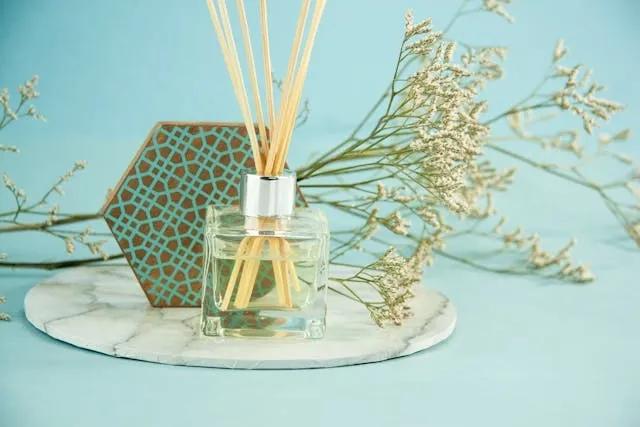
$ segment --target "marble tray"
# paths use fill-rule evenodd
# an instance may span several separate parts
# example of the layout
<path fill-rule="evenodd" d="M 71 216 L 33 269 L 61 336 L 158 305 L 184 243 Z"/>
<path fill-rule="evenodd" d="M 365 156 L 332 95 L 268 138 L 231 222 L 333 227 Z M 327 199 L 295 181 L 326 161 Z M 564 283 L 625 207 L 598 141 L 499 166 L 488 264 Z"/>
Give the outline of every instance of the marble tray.
<path fill-rule="evenodd" d="M 286 340 L 280 341 L 219 339 L 198 336 L 199 312 L 198 308 L 153 308 L 149 304 L 128 267 L 86 267 L 68 270 L 37 285 L 29 291 L 25 299 L 26 318 L 37 328 L 52 337 L 78 347 L 118 357 L 175 365 L 245 369 L 296 369 L 330 367 L 375 362 L 412 354 L 430 347 L 446 339 L 455 330 L 456 312 L 449 300 L 442 294 L 424 287 L 419 288 L 412 304 L 415 315 L 401 327 L 377 328 L 371 321 L 365 308 L 345 298 L 330 292 L 327 331 L 325 338 L 320 340 Z"/>

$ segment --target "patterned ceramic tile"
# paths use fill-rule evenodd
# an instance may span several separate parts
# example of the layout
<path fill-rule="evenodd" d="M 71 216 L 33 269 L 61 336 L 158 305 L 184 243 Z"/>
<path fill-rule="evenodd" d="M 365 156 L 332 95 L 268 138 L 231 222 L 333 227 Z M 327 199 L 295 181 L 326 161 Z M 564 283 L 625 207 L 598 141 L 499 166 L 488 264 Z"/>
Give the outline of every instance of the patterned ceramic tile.
<path fill-rule="evenodd" d="M 195 123 L 159 123 L 154 127 L 101 211 L 107 223 L 151 304 L 158 307 L 192 307 L 200 305 L 204 217 L 206 207 L 210 204 L 234 204 L 239 201 L 238 186 L 242 169 L 255 167 L 245 126 L 241 124 Z M 298 205 L 304 205 L 302 194 L 298 192 Z"/>

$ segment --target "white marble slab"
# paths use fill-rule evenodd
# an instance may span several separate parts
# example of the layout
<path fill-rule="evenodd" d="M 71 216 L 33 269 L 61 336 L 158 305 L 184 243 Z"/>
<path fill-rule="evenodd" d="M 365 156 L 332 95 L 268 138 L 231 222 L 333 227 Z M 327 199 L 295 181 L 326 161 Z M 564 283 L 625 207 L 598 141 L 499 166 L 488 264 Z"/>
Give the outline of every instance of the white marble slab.
<path fill-rule="evenodd" d="M 325 338 L 318 340 L 247 340 L 200 337 L 198 329 L 200 310 L 195 308 L 154 308 L 150 306 L 128 267 L 86 267 L 66 271 L 39 284 L 30 290 L 25 299 L 25 312 L 28 320 L 37 328 L 54 338 L 80 347 L 113 356 L 176 365 L 246 369 L 296 369 L 330 367 L 381 361 L 411 354 L 432 346 L 444 340 L 453 332 L 456 321 L 456 312 L 449 300 L 440 293 L 423 287 L 419 288 L 412 304 L 415 315 L 401 327 L 378 328 L 370 321 L 367 310 L 356 303 L 330 292 L 327 331 Z"/>

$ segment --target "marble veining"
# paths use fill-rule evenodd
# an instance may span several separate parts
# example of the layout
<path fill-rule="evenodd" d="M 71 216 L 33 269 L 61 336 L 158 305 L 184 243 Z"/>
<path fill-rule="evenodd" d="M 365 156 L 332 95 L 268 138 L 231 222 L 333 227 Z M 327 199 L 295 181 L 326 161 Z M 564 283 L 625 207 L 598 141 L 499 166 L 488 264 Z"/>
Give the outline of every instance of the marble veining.
<path fill-rule="evenodd" d="M 450 301 L 439 292 L 423 287 L 418 288 L 411 304 L 415 315 L 406 321 L 403 327 L 377 328 L 371 321 L 366 310 L 362 306 L 336 294 L 329 293 L 326 337 L 320 340 L 247 340 L 201 337 L 199 331 L 200 310 L 196 308 L 155 308 L 150 306 L 128 267 L 112 266 L 95 268 L 87 267 L 68 270 L 37 285 L 29 291 L 25 299 L 25 312 L 28 320 L 37 328 L 54 338 L 79 347 L 117 357 L 177 365 L 242 369 L 297 369 L 330 367 L 375 362 L 412 354 L 432 346 L 446 339 L 455 330 L 456 312 Z"/>

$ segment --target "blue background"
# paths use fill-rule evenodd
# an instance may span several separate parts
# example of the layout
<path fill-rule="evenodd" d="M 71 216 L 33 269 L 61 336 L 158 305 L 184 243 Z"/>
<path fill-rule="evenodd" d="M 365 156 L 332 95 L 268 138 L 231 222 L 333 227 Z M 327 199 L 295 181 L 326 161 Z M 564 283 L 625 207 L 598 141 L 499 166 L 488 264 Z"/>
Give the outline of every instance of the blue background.
<path fill-rule="evenodd" d="M 450 341 L 422 354 L 382 364 L 306 372 L 239 372 L 169 367 L 115 359 L 84 351 L 48 339 L 29 326 L 22 315 L 22 300 L 28 288 L 49 273 L 0 271 L 0 293 L 10 300 L 0 308 L 13 314 L 14 322 L 0 325 L 0 423 L 1 427 L 144 425 L 290 425 L 523 426 L 640 426 L 640 344 L 638 339 L 640 288 L 639 254 L 594 194 L 523 168 L 512 195 L 499 201 L 513 223 L 541 233 L 549 246 L 556 247 L 574 235 L 580 236 L 574 258 L 590 264 L 600 279 L 595 284 L 581 287 L 483 273 L 441 260 L 428 274 L 428 285 L 444 290 L 459 310 L 459 327 Z M 239 120 L 239 114 L 203 1 L 20 1 L 0 0 L 0 87 L 12 87 L 37 72 L 41 76 L 39 108 L 48 118 L 48 123 L 17 122 L 2 132 L 0 143 L 20 145 L 22 154 L 0 156 L 0 166 L 34 197 L 77 160 L 89 160 L 89 168 L 65 188 L 68 195 L 59 200 L 65 211 L 96 212 L 154 123 L 163 120 Z M 521 1 L 509 9 L 518 21 L 514 27 L 495 15 L 462 19 L 451 34 L 476 44 L 503 44 L 510 47 L 505 78 L 484 92 L 495 114 L 530 92 L 546 68 L 557 37 L 563 36 L 571 52 L 571 61 L 594 67 L 597 79 L 606 84 L 608 97 L 629 105 L 610 129 L 634 126 L 640 111 L 637 78 L 640 7 L 633 0 L 605 1 L 567 0 Z M 330 0 L 317 42 L 305 92 L 312 102 L 311 120 L 296 135 L 289 163 L 300 166 L 312 152 L 322 150 L 337 142 L 355 126 L 389 81 L 404 25 L 404 10 L 413 6 L 416 17 L 432 16 L 436 27 L 443 27 L 459 3 L 428 0 Z M 0 248 L 16 260 L 48 260 L 62 254 L 62 244 L 35 235 L 2 237 Z M 271 19 L 274 64 L 284 64 L 297 10 L 290 1 L 273 1 Z M 631 141 L 626 149 L 640 158 L 638 141 Z M 0 191 L 0 211 L 11 207 L 9 199 Z M 567 116 L 566 126 L 579 124 Z"/>

